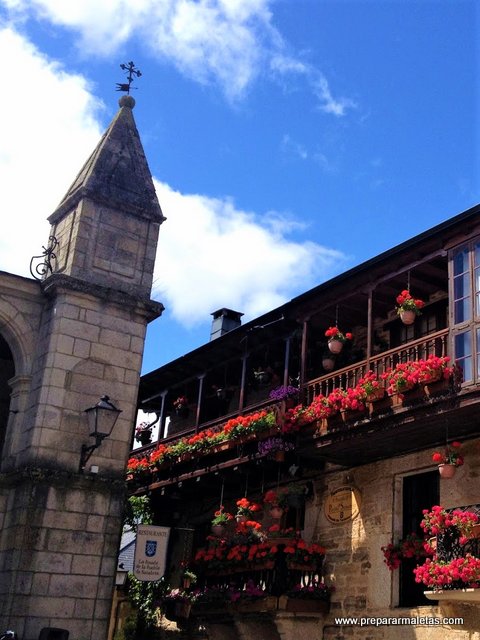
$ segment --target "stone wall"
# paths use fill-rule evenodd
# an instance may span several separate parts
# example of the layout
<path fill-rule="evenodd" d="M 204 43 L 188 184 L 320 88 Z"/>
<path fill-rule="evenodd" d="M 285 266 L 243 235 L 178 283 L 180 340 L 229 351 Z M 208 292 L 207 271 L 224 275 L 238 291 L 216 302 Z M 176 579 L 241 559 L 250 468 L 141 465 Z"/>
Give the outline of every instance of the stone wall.
<path fill-rule="evenodd" d="M 402 525 L 402 507 L 401 494 L 402 478 L 407 475 L 435 470 L 430 461 L 433 450 L 428 450 L 342 471 L 330 466 L 316 484 L 314 501 L 308 505 L 306 519 L 306 539 L 312 538 L 326 547 L 326 581 L 334 586 L 330 614 L 324 619 L 325 629 L 320 637 L 326 640 L 341 640 L 349 638 L 389 640 L 393 639 L 442 640 L 454 633 L 459 640 L 480 640 L 480 605 L 457 603 L 421 606 L 412 608 L 398 607 L 398 571 L 390 571 L 385 564 L 381 547 L 400 537 Z M 480 503 L 480 491 L 478 457 L 480 439 L 464 443 L 465 465 L 459 468 L 453 480 L 440 480 L 440 504 L 446 508 Z M 360 491 L 362 500 L 359 515 L 352 520 L 338 524 L 329 523 L 322 508 L 329 492 L 344 485 L 354 485 Z M 438 617 L 464 617 L 464 626 L 372 626 L 340 625 L 335 622 L 335 616 L 393 618 L 417 616 Z M 290 640 L 296 636 L 292 635 L 284 636 Z"/>
<path fill-rule="evenodd" d="M 5 513 L 2 519 L 1 553 L 5 571 L 0 582 L 0 599 L 8 615 L 9 625 L 23 638 L 37 638 L 40 628 L 53 627 L 68 629 L 71 638 L 106 637 L 112 595 L 123 503 L 123 483 L 112 484 L 94 476 L 81 478 L 59 473 L 55 474 L 37 471 L 10 478 L 9 491 L 4 493 Z"/>

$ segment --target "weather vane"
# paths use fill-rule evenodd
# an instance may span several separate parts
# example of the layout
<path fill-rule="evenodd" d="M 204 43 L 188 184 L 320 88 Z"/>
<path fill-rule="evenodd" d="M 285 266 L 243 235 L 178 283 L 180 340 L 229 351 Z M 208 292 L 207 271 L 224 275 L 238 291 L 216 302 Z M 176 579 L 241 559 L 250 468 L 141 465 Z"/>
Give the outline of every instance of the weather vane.
<path fill-rule="evenodd" d="M 120 67 L 122 70 L 128 73 L 126 83 L 116 83 L 117 91 L 126 92 L 129 96 L 131 87 L 134 77 L 141 77 L 142 74 L 140 70 L 135 68 L 133 61 L 131 61 L 127 64 L 121 64 Z"/>

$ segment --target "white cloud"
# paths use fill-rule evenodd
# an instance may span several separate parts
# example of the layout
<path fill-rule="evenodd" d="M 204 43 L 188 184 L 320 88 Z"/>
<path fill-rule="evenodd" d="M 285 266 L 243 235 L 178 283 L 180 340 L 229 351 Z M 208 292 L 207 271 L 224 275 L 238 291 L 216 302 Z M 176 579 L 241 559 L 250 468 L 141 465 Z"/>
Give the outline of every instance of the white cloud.
<path fill-rule="evenodd" d="M 345 264 L 343 255 L 309 241 L 298 242 L 287 239 L 289 234 L 302 228 L 302 224 L 290 216 L 268 211 L 260 218 L 253 213 L 237 209 L 231 199 L 182 194 L 157 181 L 158 196 L 167 220 L 161 228 L 156 269 L 157 288 L 175 318 L 186 326 L 201 322 L 216 308 L 226 306 L 241 310 L 250 318 L 278 305 L 290 297 L 340 270 Z M 99 105 L 86 88 L 86 82 L 82 77 L 69 74 L 58 64 L 51 62 L 23 38 L 8 28 L 0 31 L 0 56 L 5 60 L 15 60 L 15 67 L 4 69 L 4 84 L 12 89 L 2 103 L 4 122 L 8 122 L 0 138 L 0 208 L 3 212 L 0 245 L 1 269 L 27 276 L 30 257 L 39 253 L 42 245 L 46 244 L 49 228 L 46 220 L 99 140 L 101 132 L 97 117 Z"/>
<path fill-rule="evenodd" d="M 0 59 L 14 62 L 2 66 L 2 83 L 8 89 L 2 100 L 2 133 L 0 137 L 0 196 L 2 216 L 2 232 L 0 238 L 0 268 L 28 276 L 30 257 L 41 252 L 41 247 L 47 242 L 49 227 L 46 219 L 60 201 L 78 171 L 94 147 L 101 133 L 95 114 L 100 105 L 86 89 L 86 82 L 82 77 L 66 73 L 58 63 L 52 63 L 23 38 L 9 28 L 0 29 Z"/>
<path fill-rule="evenodd" d="M 270 7 L 274 0 L 84 0 L 80 2 L 60 0 L 0 0 L 14 15 L 33 16 L 76 31 L 80 36 L 79 47 L 83 54 L 110 56 L 136 34 L 155 57 L 172 62 L 180 72 L 194 81 L 204 84 L 217 83 L 231 102 L 242 97 L 260 73 L 269 73 L 278 81 L 283 82 L 286 77 L 302 77 L 319 101 L 319 109 L 337 117 L 345 115 L 347 110 L 356 106 L 349 98 L 334 98 L 326 78 L 311 65 L 285 52 L 288 48 L 279 31 L 275 28 Z"/>
<path fill-rule="evenodd" d="M 239 210 L 230 199 L 216 199 L 198 195 L 184 195 L 171 189 L 168 185 L 157 183 L 157 193 L 167 220 L 161 228 L 154 287 L 159 296 L 170 308 L 174 317 L 188 327 L 204 321 L 213 310 L 226 306 L 243 312 L 248 319 L 279 305 L 295 295 L 340 270 L 346 264 L 345 255 L 309 241 L 297 242 L 288 240 L 287 233 L 297 224 L 289 225 L 282 217 L 270 212 L 267 217 L 268 226 L 262 225 L 253 213 Z"/>

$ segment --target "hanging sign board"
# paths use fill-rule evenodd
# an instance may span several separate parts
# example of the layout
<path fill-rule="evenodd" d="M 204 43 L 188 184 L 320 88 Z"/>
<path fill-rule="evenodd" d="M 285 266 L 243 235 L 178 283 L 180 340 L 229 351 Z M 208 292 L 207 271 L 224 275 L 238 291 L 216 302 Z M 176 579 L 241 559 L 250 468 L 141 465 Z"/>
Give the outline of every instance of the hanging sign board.
<path fill-rule="evenodd" d="M 137 529 L 133 572 L 136 578 L 142 581 L 155 581 L 160 579 L 165 573 L 166 557 L 170 532 L 170 528 L 150 525 L 139 525 Z"/>
<path fill-rule="evenodd" d="M 341 523 L 355 518 L 359 513 L 361 502 L 361 494 L 355 487 L 347 486 L 343 486 L 330 492 L 325 501 L 324 506 L 325 517 L 332 523 Z"/>

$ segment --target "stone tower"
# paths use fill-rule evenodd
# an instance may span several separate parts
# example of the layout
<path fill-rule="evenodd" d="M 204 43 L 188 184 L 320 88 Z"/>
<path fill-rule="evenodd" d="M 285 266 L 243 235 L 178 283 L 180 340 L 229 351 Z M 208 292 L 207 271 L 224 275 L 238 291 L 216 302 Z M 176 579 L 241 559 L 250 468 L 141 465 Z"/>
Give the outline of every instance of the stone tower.
<path fill-rule="evenodd" d="M 6 274 L 0 280 L 0 336 L 10 348 L 15 374 L 9 381 L 11 392 L 9 415 L 5 428 L 0 472 L 0 627 L 13 627 L 23 640 L 36 640 L 43 626 L 69 630 L 70 640 L 106 637 L 124 499 L 124 469 L 131 442 L 146 327 L 147 323 L 160 315 L 164 307 L 150 298 L 158 231 L 163 218 L 133 116 L 134 99 L 123 95 L 117 115 L 54 213 L 49 218 L 57 259 L 40 283 Z M 84 411 L 106 394 L 122 412 L 111 435 L 93 453 L 83 473 L 80 467 L 81 446 L 92 444 Z"/>

